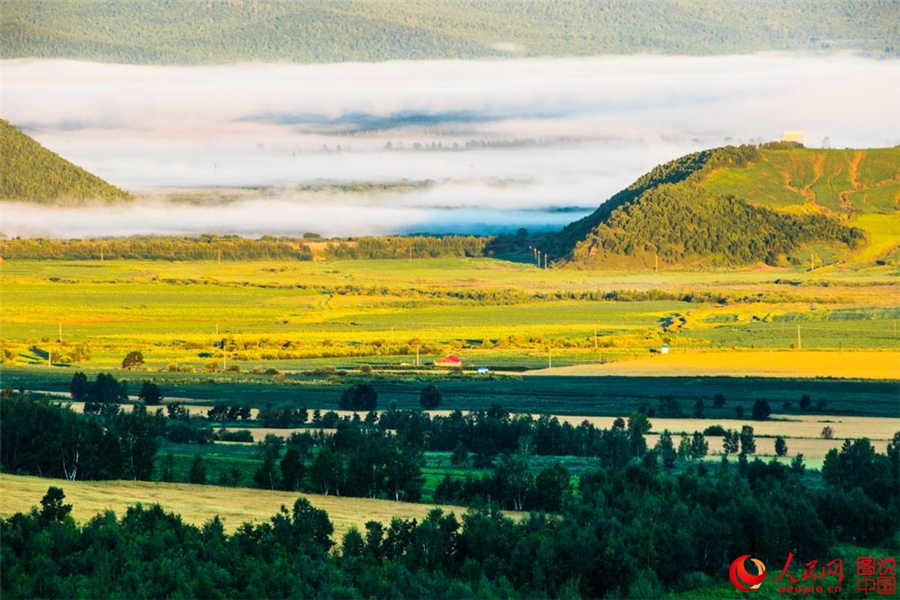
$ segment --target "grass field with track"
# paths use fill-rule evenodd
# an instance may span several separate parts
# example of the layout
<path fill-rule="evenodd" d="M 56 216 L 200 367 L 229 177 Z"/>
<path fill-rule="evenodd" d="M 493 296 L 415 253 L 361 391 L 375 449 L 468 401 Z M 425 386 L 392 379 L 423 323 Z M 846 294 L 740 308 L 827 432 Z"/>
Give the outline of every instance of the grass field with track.
<path fill-rule="evenodd" d="M 79 521 L 85 521 L 102 512 L 113 509 L 120 517 L 128 507 L 140 503 L 146 506 L 157 503 L 167 511 L 180 514 L 185 522 L 200 525 L 218 515 L 229 532 L 245 522 L 262 522 L 274 515 L 283 504 L 290 510 L 297 498 L 301 496 L 307 498 L 315 508 L 325 509 L 335 528 L 333 539 L 340 540 L 353 525 L 362 532 L 366 522 L 373 520 L 389 524 L 393 517 L 422 519 L 435 505 L 397 502 L 386 500 L 328 496 L 246 488 L 227 488 L 210 485 L 133 481 L 71 481 L 5 474 L 0 474 L 0 486 L 3 490 L 0 500 L 0 516 L 7 517 L 17 512 L 25 512 L 38 505 L 48 486 L 54 485 L 63 489 L 66 495 L 66 502 L 73 505 L 73 517 Z M 466 507 L 440 506 L 444 510 L 460 516 L 466 512 Z"/>

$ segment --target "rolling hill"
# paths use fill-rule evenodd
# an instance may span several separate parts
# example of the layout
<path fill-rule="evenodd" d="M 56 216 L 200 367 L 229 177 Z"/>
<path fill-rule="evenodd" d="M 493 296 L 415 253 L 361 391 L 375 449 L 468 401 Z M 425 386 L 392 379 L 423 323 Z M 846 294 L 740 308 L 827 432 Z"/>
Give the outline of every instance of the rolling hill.
<path fill-rule="evenodd" d="M 550 256 L 572 265 L 617 267 L 682 266 L 699 265 L 720 266 L 764 262 L 770 265 L 800 265 L 816 267 L 841 261 L 861 262 L 878 260 L 896 254 L 900 245 L 900 147 L 861 150 L 845 149 L 810 149 L 794 143 L 775 142 L 761 146 L 729 146 L 691 154 L 659 166 L 602 204 L 593 214 L 571 224 L 548 241 Z"/>
<path fill-rule="evenodd" d="M 0 25 L 0 57 L 76 58 L 118 63 L 191 64 L 255 61 L 324 62 L 480 57 L 518 55 L 549 56 L 644 53 L 712 55 L 778 50 L 823 52 L 852 49 L 878 56 L 896 56 L 900 50 L 896 44 L 899 17 L 895 3 L 878 0 L 760 0 L 679 0 L 675 2 L 647 2 L 643 0 L 543 2 L 528 0 L 306 0 L 302 2 L 159 0 L 55 0 L 51 1 L 6 0 Z"/>
<path fill-rule="evenodd" d="M 0 120 L 0 200 L 24 201 L 38 203 L 80 203 L 97 200 L 111 202 L 129 199 L 131 194 L 113 186 L 49 150 L 5 120 Z"/>

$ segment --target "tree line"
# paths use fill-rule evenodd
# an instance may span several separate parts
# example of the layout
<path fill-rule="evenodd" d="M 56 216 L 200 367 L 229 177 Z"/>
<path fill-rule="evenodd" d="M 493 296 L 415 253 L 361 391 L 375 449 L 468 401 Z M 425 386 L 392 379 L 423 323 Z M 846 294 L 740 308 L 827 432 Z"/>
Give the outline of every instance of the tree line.
<path fill-rule="evenodd" d="M 329 242 L 325 248 L 326 257 L 336 259 L 405 259 L 451 257 L 471 257 L 482 256 L 486 247 L 491 241 L 492 237 L 454 235 L 432 236 L 411 236 L 364 237 L 343 241 Z"/>
<path fill-rule="evenodd" d="M 184 236 L 135 236 L 111 238 L 75 239 L 17 238 L 0 241 L 0 254 L 5 259 L 31 259 L 102 260 L 124 259 L 143 260 L 288 260 L 312 261 L 313 256 L 311 250 L 301 239 L 269 236 L 256 239 L 243 238 L 236 235 L 218 235 L 208 234 L 194 237 Z"/>

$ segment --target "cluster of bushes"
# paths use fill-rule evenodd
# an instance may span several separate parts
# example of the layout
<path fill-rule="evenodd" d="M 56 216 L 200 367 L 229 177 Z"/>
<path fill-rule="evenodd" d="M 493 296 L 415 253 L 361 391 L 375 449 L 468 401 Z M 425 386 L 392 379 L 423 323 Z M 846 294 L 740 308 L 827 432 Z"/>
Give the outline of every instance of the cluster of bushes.
<path fill-rule="evenodd" d="M 491 506 L 520 511 L 538 511 L 555 512 L 560 510 L 563 498 L 570 490 L 570 476 L 567 470 L 558 464 L 541 470 L 535 477 L 529 470 L 528 462 L 520 455 L 504 455 L 490 476 L 474 477 L 469 474 L 463 479 L 453 477 L 447 474 L 436 487 L 433 500 L 437 503 L 468 505 Z"/>
<path fill-rule="evenodd" d="M 483 256 L 485 248 L 492 238 L 477 236 L 445 235 L 447 236 L 406 236 L 384 237 L 367 237 L 354 239 L 352 244 L 344 241 L 330 242 L 325 249 L 325 254 L 328 258 L 341 259 L 403 259 L 453 257 L 470 257 Z"/>
<path fill-rule="evenodd" d="M 155 455 L 166 426 L 166 420 L 160 413 L 150 414 L 139 404 L 129 413 L 106 409 L 97 417 L 78 414 L 65 407 L 58 406 L 43 398 L 33 398 L 5 391 L 0 406 L 0 435 L 4 443 L 0 446 L 0 465 L 3 471 L 69 479 L 150 479 L 153 474 Z"/>
<path fill-rule="evenodd" d="M 253 480 L 255 487 L 270 489 L 299 490 L 315 493 L 374 498 L 380 497 L 415 502 L 421 498 L 423 479 L 421 468 L 424 456 L 417 449 L 405 445 L 396 438 L 374 427 L 340 422 L 334 434 L 310 433 L 295 433 L 285 442 L 275 436 L 269 436 L 260 445 L 263 463 L 254 473 Z M 286 449 L 281 456 L 282 444 Z"/>

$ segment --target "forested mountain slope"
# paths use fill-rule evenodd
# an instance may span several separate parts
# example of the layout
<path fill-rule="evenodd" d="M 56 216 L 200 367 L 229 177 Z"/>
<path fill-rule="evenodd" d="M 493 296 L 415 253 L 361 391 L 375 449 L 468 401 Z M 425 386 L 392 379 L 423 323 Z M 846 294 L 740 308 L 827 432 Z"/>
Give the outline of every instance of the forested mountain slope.
<path fill-rule="evenodd" d="M 0 120 L 0 200 L 26 201 L 40 203 L 77 203 L 94 200 L 111 202 L 127 199 L 131 196 L 126 192 L 113 186 L 49 150 L 5 120 Z"/>
<path fill-rule="evenodd" d="M 815 266 L 859 258 L 875 260 L 896 253 L 900 240 L 900 147 L 862 150 L 808 149 L 792 143 L 774 143 L 761 146 L 730 146 L 691 154 L 657 167 L 605 202 L 591 215 L 573 223 L 549 240 L 550 255 L 574 264 L 598 266 L 635 266 L 699 264 L 728 265 L 762 262 L 773 265 L 792 263 Z"/>
<path fill-rule="evenodd" d="M 243 61 L 327 62 L 527 55 L 583 55 L 619 53 L 729 54 L 777 50 L 829 50 L 858 49 L 877 56 L 896 56 L 900 18 L 895 1 L 871 0 L 656 0 L 640 0 L 548 2 L 533 0 L 305 0 L 301 2 L 271 2 L 260 0 L 52 0 L 5 0 L 0 28 L 0 56 L 6 58 L 29 57 L 76 58 L 119 63 L 192 64 Z"/>

